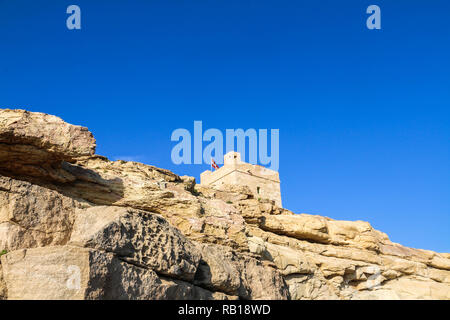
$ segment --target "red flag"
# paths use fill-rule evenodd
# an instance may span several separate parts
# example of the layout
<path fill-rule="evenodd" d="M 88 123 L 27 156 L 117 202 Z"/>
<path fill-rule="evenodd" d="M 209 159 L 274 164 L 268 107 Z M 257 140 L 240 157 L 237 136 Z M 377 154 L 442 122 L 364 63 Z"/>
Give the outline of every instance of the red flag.
<path fill-rule="evenodd" d="M 211 157 L 211 165 L 214 169 L 218 170 L 216 169 L 219 169 L 219 167 Z"/>

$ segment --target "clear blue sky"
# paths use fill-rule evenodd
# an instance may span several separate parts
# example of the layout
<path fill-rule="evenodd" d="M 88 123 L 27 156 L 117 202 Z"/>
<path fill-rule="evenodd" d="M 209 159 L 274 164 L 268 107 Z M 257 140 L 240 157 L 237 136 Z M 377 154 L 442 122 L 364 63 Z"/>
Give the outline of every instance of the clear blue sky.
<path fill-rule="evenodd" d="M 293 211 L 324 215 L 336 219 L 369 221 L 374 227 L 387 233 L 393 241 L 412 247 L 450 252 L 450 42 L 450 1 L 343 1 L 158 0 L 144 1 L 44 1 L 0 0 L 0 107 L 21 108 L 58 115 L 68 122 L 87 126 L 98 139 L 97 153 L 112 158 L 129 158 L 197 177 L 208 165 L 174 165 L 171 161 L 171 132 L 178 127 L 192 130 L 194 120 L 202 120 L 205 128 L 280 128 L 280 173 L 284 206 Z M 72 32 L 66 28 L 66 7 L 71 4 L 80 5 L 82 13 L 82 30 Z M 372 3 L 381 6 L 382 30 L 367 30 L 365 8 Z"/>

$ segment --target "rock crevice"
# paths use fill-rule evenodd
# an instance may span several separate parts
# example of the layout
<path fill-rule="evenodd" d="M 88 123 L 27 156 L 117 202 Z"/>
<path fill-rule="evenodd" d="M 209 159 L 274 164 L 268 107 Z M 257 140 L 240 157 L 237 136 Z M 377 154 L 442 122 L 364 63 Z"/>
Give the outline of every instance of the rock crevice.
<path fill-rule="evenodd" d="M 0 114 L 0 281 L 0 299 L 450 299 L 450 254 L 409 248 L 391 242 L 386 234 L 372 228 L 369 223 L 361 221 L 339 221 L 315 215 L 295 214 L 266 199 L 259 199 L 246 187 L 227 185 L 212 188 L 196 184 L 194 177 L 181 177 L 167 170 L 136 162 L 112 161 L 95 154 L 95 138 L 86 128 L 71 125 L 54 116 L 20 110 L 1 109 Z"/>

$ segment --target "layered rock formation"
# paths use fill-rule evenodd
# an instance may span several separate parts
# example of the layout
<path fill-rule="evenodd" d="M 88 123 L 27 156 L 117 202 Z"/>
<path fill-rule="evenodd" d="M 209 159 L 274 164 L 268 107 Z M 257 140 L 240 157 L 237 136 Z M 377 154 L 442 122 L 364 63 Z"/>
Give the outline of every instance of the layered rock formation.
<path fill-rule="evenodd" d="M 450 299 L 450 254 L 408 248 L 391 242 L 386 234 L 373 229 L 368 222 L 336 221 L 325 217 L 293 213 L 277 206 L 269 200 L 255 198 L 248 188 L 224 185 L 220 190 L 197 185 L 192 177 L 181 177 L 169 171 L 135 162 L 111 161 L 95 154 L 95 141 L 91 133 L 85 128 L 68 124 L 56 117 L 39 113 L 7 109 L 0 112 L 0 299 Z"/>

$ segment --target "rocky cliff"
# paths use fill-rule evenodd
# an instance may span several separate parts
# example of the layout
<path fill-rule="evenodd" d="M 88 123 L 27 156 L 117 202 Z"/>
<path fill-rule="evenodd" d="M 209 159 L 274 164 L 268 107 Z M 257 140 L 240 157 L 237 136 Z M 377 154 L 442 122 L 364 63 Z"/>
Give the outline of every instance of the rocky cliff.
<path fill-rule="evenodd" d="M 18 110 L 1 109 L 0 117 L 0 299 L 450 299 L 450 254 L 409 248 L 391 242 L 386 234 L 373 229 L 369 223 L 360 221 L 338 221 L 315 215 L 295 214 L 265 199 L 256 199 L 246 187 L 225 186 L 219 190 L 197 185 L 192 177 L 180 176 L 166 170 L 135 162 L 111 161 L 95 154 L 96 143 L 93 136 L 86 128 L 68 124 L 55 116 Z"/>

